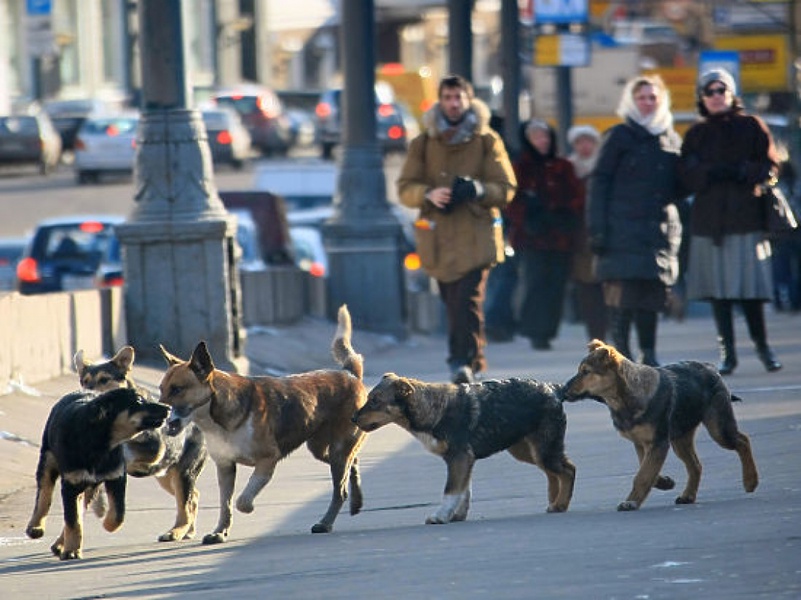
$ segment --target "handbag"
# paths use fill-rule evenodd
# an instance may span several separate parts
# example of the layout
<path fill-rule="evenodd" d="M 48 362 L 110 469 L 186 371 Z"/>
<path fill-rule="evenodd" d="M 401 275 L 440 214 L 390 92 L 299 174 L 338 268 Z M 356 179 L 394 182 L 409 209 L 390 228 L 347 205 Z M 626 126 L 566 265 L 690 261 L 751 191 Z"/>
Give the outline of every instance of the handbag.
<path fill-rule="evenodd" d="M 777 186 L 765 186 L 763 189 L 763 198 L 765 199 L 766 219 L 765 228 L 768 234 L 772 236 L 779 235 L 794 231 L 798 228 L 798 219 L 794 213 L 791 205 L 781 188 Z"/>

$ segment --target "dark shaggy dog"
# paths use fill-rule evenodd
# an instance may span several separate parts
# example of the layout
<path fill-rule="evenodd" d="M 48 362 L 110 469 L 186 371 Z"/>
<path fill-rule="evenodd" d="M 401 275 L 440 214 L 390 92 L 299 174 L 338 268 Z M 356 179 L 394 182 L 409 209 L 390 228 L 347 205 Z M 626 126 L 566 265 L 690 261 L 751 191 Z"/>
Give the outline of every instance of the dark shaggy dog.
<path fill-rule="evenodd" d="M 207 453 L 202 432 L 192 424 L 177 436 L 168 436 L 166 424 L 158 429 L 146 431 L 122 445 L 128 474 L 134 477 L 154 476 L 160 485 L 176 499 L 176 517 L 174 525 L 159 537 L 159 541 L 172 541 L 192 538 L 195 533 L 195 525 L 199 504 L 199 493 L 195 485 L 205 464 Z M 85 360 L 82 351 L 76 353 L 74 360 L 82 388 L 100 392 L 123 387 L 134 389 L 135 385 L 130 375 L 135 355 L 133 347 L 124 346 L 111 360 L 95 363 Z"/>
<path fill-rule="evenodd" d="M 738 430 L 731 403 L 740 399 L 732 395 L 714 367 L 705 363 L 686 361 L 657 368 L 637 364 L 628 360 L 613 347 L 594 339 L 589 345 L 589 355 L 579 364 L 578 373 L 565 384 L 565 399 L 571 401 L 589 397 L 606 404 L 610 411 L 614 426 L 622 436 L 634 443 L 640 464 L 629 497 L 617 506 L 620 511 L 636 510 L 644 502 L 652 487 L 671 489 L 674 485 L 672 480 L 659 474 L 671 446 L 678 457 L 685 465 L 688 476 L 686 488 L 676 500 L 677 504 L 695 503 L 701 475 L 701 465 L 695 450 L 695 432 L 702 422 L 714 440 L 723 448 L 736 451 L 741 461 L 743 486 L 746 492 L 753 492 L 758 484 L 758 476 L 748 436 Z"/>
<path fill-rule="evenodd" d="M 237 509 L 245 513 L 252 512 L 255 497 L 271 479 L 277 463 L 305 442 L 314 457 L 329 465 L 334 489 L 328 511 L 312 529 L 314 533 L 329 532 L 347 496 L 347 486 L 350 481 L 350 511 L 353 516 L 362 509 L 357 453 L 366 435 L 351 423 L 350 417 L 365 401 L 366 391 L 362 383 L 363 359 L 351 347 L 351 319 L 346 307 L 339 309 L 339 326 L 332 345 L 333 358 L 344 368 L 337 370 L 320 370 L 284 377 L 248 377 L 216 370 L 204 342 L 196 347 L 190 360 L 184 361 L 161 349 L 170 366 L 160 383 L 161 401 L 173 407 L 169 422 L 170 431 L 177 433 L 191 420 L 203 431 L 211 456 L 216 463 L 221 502 L 219 521 L 214 531 L 204 537 L 203 544 L 224 542 L 229 533 L 232 520 L 231 502 L 234 490 L 237 464 L 252 466 L 254 471 L 236 503 Z"/>
<path fill-rule="evenodd" d="M 431 452 L 443 457 L 447 466 L 447 477 L 442 504 L 437 511 L 425 520 L 430 525 L 466 520 L 470 504 L 472 468 L 476 460 L 506 450 L 518 460 L 536 465 L 545 472 L 548 482 L 548 512 L 562 512 L 567 510 L 572 496 L 576 469 L 563 452 L 566 420 L 556 385 L 516 379 L 485 382 L 471 385 L 431 384 L 389 373 L 370 391 L 366 405 L 353 416 L 354 423 L 366 431 L 373 431 L 389 423 L 395 423 L 410 432 Z"/>
<path fill-rule="evenodd" d="M 51 550 L 63 560 L 80 558 L 82 550 L 82 511 L 78 506 L 84 493 L 93 493 L 98 484 L 103 483 L 109 499 L 109 509 L 102 524 L 109 533 L 115 531 L 124 523 L 126 476 L 122 444 L 142 432 L 162 426 L 169 412 L 168 406 L 147 401 L 132 389 L 117 389 L 99 395 L 87 392 L 76 392 L 65 396 L 53 406 L 45 426 L 36 474 L 37 490 L 34 511 L 25 531 L 30 538 L 42 538 L 45 528 L 45 520 L 51 505 L 55 483 L 60 475 L 65 526 Z"/>

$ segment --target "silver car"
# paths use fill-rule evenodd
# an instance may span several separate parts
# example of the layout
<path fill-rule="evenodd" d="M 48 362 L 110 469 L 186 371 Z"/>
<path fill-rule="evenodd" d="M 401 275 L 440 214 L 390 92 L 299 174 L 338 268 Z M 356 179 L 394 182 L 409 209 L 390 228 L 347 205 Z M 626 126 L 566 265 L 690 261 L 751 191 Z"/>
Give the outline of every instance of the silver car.
<path fill-rule="evenodd" d="M 101 174 L 132 174 L 134 167 L 136 148 L 136 136 L 139 119 L 139 113 L 123 113 L 115 115 L 90 117 L 85 120 L 78 131 L 74 145 L 74 159 L 73 166 L 77 183 L 82 184 L 99 181 Z"/>

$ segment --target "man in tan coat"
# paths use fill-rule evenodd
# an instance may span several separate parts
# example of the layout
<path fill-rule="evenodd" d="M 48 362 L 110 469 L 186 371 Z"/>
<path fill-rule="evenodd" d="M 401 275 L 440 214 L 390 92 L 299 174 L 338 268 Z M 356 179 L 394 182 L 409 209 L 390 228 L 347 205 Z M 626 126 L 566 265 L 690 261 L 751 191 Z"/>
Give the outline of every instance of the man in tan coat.
<path fill-rule="evenodd" d="M 474 97 L 472 85 L 461 76 L 453 75 L 441 79 L 439 86 L 439 102 L 423 116 L 425 131 L 412 141 L 398 183 L 400 201 L 406 206 L 421 210 L 415 225 L 417 248 L 425 271 L 437 281 L 448 319 L 448 361 L 453 381 L 459 383 L 472 382 L 475 374 L 486 368 L 483 305 L 488 272 L 493 265 L 504 260 L 500 211 L 514 196 L 516 180 L 501 138 L 489 127 L 490 111 L 486 105 Z"/>

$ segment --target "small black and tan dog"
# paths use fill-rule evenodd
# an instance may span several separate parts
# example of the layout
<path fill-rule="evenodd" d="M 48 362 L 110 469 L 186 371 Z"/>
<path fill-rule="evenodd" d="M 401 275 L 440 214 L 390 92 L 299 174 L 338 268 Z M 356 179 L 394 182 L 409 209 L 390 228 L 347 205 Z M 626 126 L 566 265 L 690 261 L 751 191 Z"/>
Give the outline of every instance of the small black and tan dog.
<path fill-rule="evenodd" d="M 144 432 L 122 445 L 128 474 L 136 478 L 154 476 L 160 485 L 176 499 L 176 519 L 174 525 L 159 537 L 159 541 L 173 541 L 191 539 L 194 535 L 200 496 L 196 484 L 208 456 L 202 432 L 192 424 L 177 436 L 168 435 L 166 425 L 160 428 Z M 82 389 L 100 392 L 120 388 L 137 388 L 130 376 L 135 355 L 133 347 L 123 346 L 111 360 L 95 363 L 86 360 L 81 350 L 73 357 Z"/>
<path fill-rule="evenodd" d="M 671 446 L 686 468 L 688 479 L 685 489 L 676 500 L 677 505 L 695 503 L 701 475 L 701 464 L 695 451 L 695 432 L 702 422 L 711 436 L 723 448 L 736 451 L 741 461 L 743 486 L 746 492 L 753 492 L 758 484 L 758 475 L 748 436 L 738 430 L 731 402 L 740 399 L 731 394 L 717 370 L 710 364 L 692 361 L 685 361 L 657 368 L 633 363 L 614 348 L 594 339 L 588 344 L 589 354 L 581 361 L 577 374 L 564 385 L 565 400 L 572 401 L 588 398 L 600 401 L 608 407 L 615 429 L 634 444 L 640 465 L 629 496 L 616 507 L 620 511 L 636 510 L 644 502 L 652 487 L 671 490 L 675 482 L 659 474 Z"/>
<path fill-rule="evenodd" d="M 34 510 L 26 529 L 27 536 L 37 539 L 44 535 L 46 518 L 50 508 L 56 481 L 61 477 L 61 489 L 64 514 L 64 529 L 50 549 L 63 560 L 81 558 L 83 537 L 81 500 L 85 494 L 94 494 L 102 482 L 110 503 L 102 525 L 107 531 L 114 532 L 123 524 L 125 511 L 126 472 L 122 444 L 141 433 L 162 426 L 169 413 L 169 407 L 147 400 L 133 389 L 118 389 L 99 394 L 88 392 L 76 392 L 66 395 L 53 406 L 45 425 L 36 473 L 37 491 Z"/>
<path fill-rule="evenodd" d="M 518 460 L 536 465 L 546 473 L 548 484 L 548 512 L 562 512 L 567 510 L 572 496 L 576 470 L 564 452 L 566 418 L 559 396 L 559 386 L 528 380 L 514 379 L 499 381 L 493 380 L 472 384 L 431 384 L 389 373 L 370 391 L 366 405 L 354 414 L 353 421 L 362 429 L 369 432 L 390 423 L 395 423 L 410 432 L 431 452 L 444 458 L 447 466 L 447 477 L 442 504 L 437 511 L 426 519 L 426 524 L 441 524 L 466 520 L 470 504 L 472 471 L 475 461 L 505 450 Z"/>

